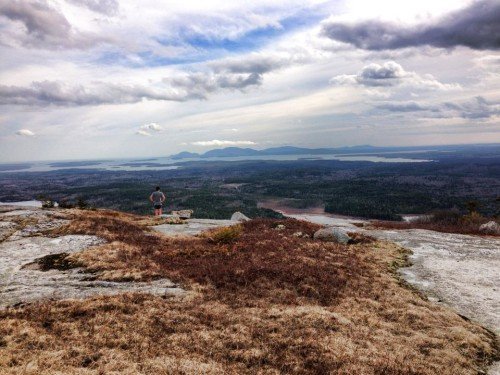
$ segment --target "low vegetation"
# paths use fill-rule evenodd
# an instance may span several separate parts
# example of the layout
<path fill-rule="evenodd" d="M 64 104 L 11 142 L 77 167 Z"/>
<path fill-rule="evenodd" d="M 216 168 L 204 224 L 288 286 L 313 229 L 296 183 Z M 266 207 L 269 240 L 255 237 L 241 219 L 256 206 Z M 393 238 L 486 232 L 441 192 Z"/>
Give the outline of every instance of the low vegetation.
<path fill-rule="evenodd" d="M 470 234 L 477 235 L 484 235 L 486 234 L 479 229 L 481 225 L 493 220 L 493 218 L 483 216 L 476 211 L 472 211 L 464 215 L 456 210 L 441 210 L 409 222 L 378 221 L 373 223 L 374 226 L 382 228 L 393 229 L 425 229 L 448 233 Z M 499 234 L 491 233 L 485 233 L 488 235 L 495 236 L 499 236 Z M 497 219 L 496 223 L 500 223 Z"/>
<path fill-rule="evenodd" d="M 319 242 L 309 238 L 319 226 L 291 219 L 283 220 L 258 219 L 195 238 L 170 238 L 145 230 L 144 218 L 110 211 L 75 211 L 72 222 L 53 234 L 97 234 L 110 242 L 71 256 L 101 279 L 148 279 L 167 277 L 181 284 L 188 291 L 180 297 L 162 298 L 144 294 L 127 294 L 76 301 L 48 301 L 0 311 L 0 373 L 5 374 L 93 374 L 108 373 L 131 374 L 281 374 L 476 374 L 485 369 L 497 353 L 493 335 L 449 310 L 429 302 L 403 284 L 394 273 L 394 267 L 405 263 L 405 252 L 395 245 L 363 239 L 353 246 Z"/>

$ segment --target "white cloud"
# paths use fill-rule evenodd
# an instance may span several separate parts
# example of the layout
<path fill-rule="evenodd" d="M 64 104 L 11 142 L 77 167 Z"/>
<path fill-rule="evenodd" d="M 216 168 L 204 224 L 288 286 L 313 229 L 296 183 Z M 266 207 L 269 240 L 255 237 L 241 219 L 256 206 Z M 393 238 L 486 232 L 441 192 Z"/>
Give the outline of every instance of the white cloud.
<path fill-rule="evenodd" d="M 135 133 L 142 136 L 149 136 L 147 137 L 151 136 L 151 134 L 144 130 L 139 130 Z"/>
<path fill-rule="evenodd" d="M 199 141 L 193 142 L 190 144 L 197 146 L 245 146 L 256 145 L 256 143 L 252 141 L 246 141 L 240 140 L 240 141 L 218 140 L 212 140 L 210 141 Z"/>
<path fill-rule="evenodd" d="M 460 89 L 460 84 L 445 84 L 440 82 L 429 74 L 420 75 L 415 72 L 407 71 L 399 64 L 393 61 L 388 61 L 381 64 L 372 63 L 363 67 L 357 74 L 351 75 L 337 75 L 330 80 L 330 84 L 343 85 L 361 85 L 367 87 L 383 87 L 406 86 L 423 89 L 450 90 L 455 89 Z"/>
<path fill-rule="evenodd" d="M 35 135 L 35 133 L 28 129 L 21 129 L 16 132 L 17 135 L 31 137 Z"/>
<path fill-rule="evenodd" d="M 148 123 L 150 124 L 145 124 L 140 127 L 140 130 L 145 131 L 145 132 L 150 131 L 159 132 L 163 130 L 163 128 L 159 125 L 156 123 Z"/>

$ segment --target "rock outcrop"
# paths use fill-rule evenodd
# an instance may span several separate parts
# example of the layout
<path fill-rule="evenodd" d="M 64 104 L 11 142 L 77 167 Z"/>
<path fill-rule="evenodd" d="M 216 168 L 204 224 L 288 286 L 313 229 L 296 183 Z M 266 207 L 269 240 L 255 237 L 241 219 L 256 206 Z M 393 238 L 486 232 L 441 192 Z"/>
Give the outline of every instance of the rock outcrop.
<path fill-rule="evenodd" d="M 233 213 L 232 217 L 231 215 L 231 220 L 234 221 L 248 221 L 251 219 L 247 217 L 247 216 L 242 213 L 238 211 L 238 212 Z"/>
<path fill-rule="evenodd" d="M 168 279 L 140 282 L 119 282 L 92 280 L 91 275 L 75 265 L 66 267 L 66 256 L 97 246 L 104 244 L 105 240 L 97 236 L 75 234 L 54 236 L 48 235 L 47 231 L 59 228 L 70 221 L 70 217 L 63 210 L 57 211 L 13 206 L 0 212 L 0 309 L 12 305 L 51 298 L 85 298 L 96 295 L 111 295 L 126 292 L 145 292 L 160 295 L 171 295 L 185 293 L 182 289 Z"/>
<path fill-rule="evenodd" d="M 484 233 L 491 234 L 500 234 L 500 224 L 494 221 L 489 221 L 489 222 L 484 224 L 479 227 L 479 230 Z"/>
<path fill-rule="evenodd" d="M 194 211 L 192 210 L 179 210 L 177 211 L 172 211 L 172 215 L 175 217 L 179 217 L 181 219 L 190 219 Z"/>
<path fill-rule="evenodd" d="M 349 243 L 351 239 L 347 232 L 340 228 L 336 227 L 326 227 L 328 228 L 323 228 L 319 230 L 314 233 L 314 239 L 319 240 L 331 242 L 335 242 L 345 244 Z"/>

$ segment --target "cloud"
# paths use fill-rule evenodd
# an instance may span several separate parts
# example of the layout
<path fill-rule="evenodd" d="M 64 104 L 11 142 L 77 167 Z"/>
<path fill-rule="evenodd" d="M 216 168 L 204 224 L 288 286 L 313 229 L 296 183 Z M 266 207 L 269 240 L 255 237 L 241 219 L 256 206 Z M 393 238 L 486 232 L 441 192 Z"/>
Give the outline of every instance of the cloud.
<path fill-rule="evenodd" d="M 383 63 L 382 65 L 373 63 L 366 66 L 356 75 L 340 75 L 332 78 L 329 82 L 336 84 L 360 84 L 366 86 L 393 86 L 399 84 L 408 74 L 400 65 L 392 61 Z"/>
<path fill-rule="evenodd" d="M 500 103 L 490 102 L 480 95 L 471 100 L 458 103 L 446 102 L 433 105 L 422 104 L 415 102 L 388 102 L 374 106 L 375 108 L 391 112 L 429 112 L 424 117 L 441 118 L 462 118 L 472 120 L 484 120 L 496 116 L 500 116 Z"/>
<path fill-rule="evenodd" d="M 179 102 L 194 99 L 206 99 L 210 93 L 222 90 L 243 90 L 250 86 L 260 85 L 262 81 L 262 76 L 258 74 L 223 74 L 217 75 L 201 73 L 192 73 L 169 78 L 164 78 L 161 83 L 152 83 L 148 86 L 144 85 L 132 85 L 112 83 L 96 82 L 86 87 L 82 85 L 68 85 L 58 81 L 37 81 L 26 87 L 0 85 L 0 105 L 9 105 L 46 106 L 52 105 L 61 106 L 81 106 L 111 104 L 124 104 L 135 103 L 145 100 L 174 101 Z"/>
<path fill-rule="evenodd" d="M 294 57 L 290 54 L 286 54 L 278 55 L 257 53 L 259 54 L 251 54 L 236 58 L 227 58 L 214 61 L 207 64 L 208 72 L 191 72 L 173 77 L 164 78 L 163 82 L 171 86 L 176 89 L 184 91 L 186 96 L 194 98 L 206 99 L 210 93 L 216 92 L 224 89 L 231 90 L 238 90 L 243 91 L 249 87 L 261 85 L 265 74 L 290 65 L 299 61 L 303 61 L 304 57 L 298 55 Z"/>
<path fill-rule="evenodd" d="M 243 146 L 256 145 L 256 143 L 251 141 L 244 141 L 240 140 L 240 141 L 218 140 L 212 140 L 210 141 L 199 141 L 193 142 L 190 144 L 197 146 Z"/>
<path fill-rule="evenodd" d="M 151 136 L 151 134 L 144 130 L 138 130 L 136 133 L 136 134 L 144 136 L 149 136 L 147 137 Z"/>
<path fill-rule="evenodd" d="M 144 136 L 150 136 L 152 135 L 151 132 L 159 132 L 163 130 L 163 127 L 162 127 L 156 123 L 150 123 L 140 126 L 140 127 L 136 134 Z"/>
<path fill-rule="evenodd" d="M 475 120 L 487 119 L 496 116 L 500 116 L 500 103 L 491 102 L 487 100 L 481 96 L 477 96 L 471 101 L 463 103 L 452 103 L 448 102 L 444 104 L 444 108 L 450 110 L 454 113 L 463 118 L 468 119 L 477 119 Z"/>
<path fill-rule="evenodd" d="M 50 6 L 48 2 L 43 0 L 37 1 L 28 1 L 12 0 L 0 2 L 0 24 L 2 31 L 2 36 L 0 40 L 5 45 L 19 44 L 25 47 L 41 49 L 42 48 L 50 49 L 73 48 L 81 49 L 93 47 L 103 42 L 110 41 L 110 39 L 96 34 L 75 30 L 63 14 L 55 8 Z M 21 29 L 18 25 L 22 25 Z"/>
<path fill-rule="evenodd" d="M 111 104 L 135 103 L 145 100 L 182 101 L 187 99 L 187 94 L 182 94 L 171 88 L 165 87 L 160 88 L 137 85 L 114 84 L 98 82 L 89 87 L 85 87 L 80 85 L 66 85 L 60 82 L 54 81 L 43 81 L 39 82 L 33 82 L 30 86 L 26 87 L 0 85 L 0 105 L 20 105 L 43 106 L 53 105 L 60 106 L 77 106 Z"/>
<path fill-rule="evenodd" d="M 295 62 L 298 59 L 302 60 L 303 58 L 299 56 L 295 57 L 292 55 L 275 55 L 255 54 L 252 54 L 237 58 L 228 58 L 211 63 L 210 65 L 215 72 L 246 73 L 250 73 L 263 74 L 283 67 Z"/>
<path fill-rule="evenodd" d="M 443 90 L 459 89 L 461 85 L 455 84 L 444 84 L 436 80 L 433 76 L 428 74 L 422 76 L 414 72 L 405 71 L 401 65 L 393 61 L 389 61 L 380 65 L 375 63 L 370 64 L 364 67 L 356 75 L 338 75 L 329 80 L 331 84 L 342 85 L 360 85 L 368 87 L 380 87 L 397 86 L 401 85 L 410 86 L 414 88 L 423 88 Z"/>
<path fill-rule="evenodd" d="M 475 60 L 476 65 L 485 70 L 493 72 L 499 72 L 500 74 L 500 55 L 496 54 L 492 54 L 494 55 L 484 55 L 477 58 Z"/>
<path fill-rule="evenodd" d="M 257 73 L 243 74 L 237 74 L 225 73 L 219 74 L 194 72 L 174 77 L 163 78 L 163 82 L 178 90 L 182 90 L 187 98 L 207 99 L 208 94 L 224 89 L 243 90 L 248 87 L 261 85 L 262 81 L 262 75 Z"/>
<path fill-rule="evenodd" d="M 470 6 L 451 13 L 441 18 L 411 26 L 385 22 L 378 20 L 372 20 L 350 23 L 332 20 L 323 24 L 322 31 L 323 35 L 335 40 L 350 44 L 362 49 L 377 50 L 396 49 L 421 46 L 431 46 L 441 48 L 451 48 L 459 46 L 463 46 L 479 50 L 500 50 L 500 2 L 496 0 L 483 0 L 473 2 Z"/>
<path fill-rule="evenodd" d="M 136 103 L 145 100 L 174 101 L 185 101 L 195 99 L 207 99 L 210 94 L 226 90 L 235 90 L 244 91 L 251 86 L 260 86 L 263 81 L 263 74 L 286 65 L 282 63 L 270 64 L 267 56 L 250 57 L 250 62 L 246 62 L 244 58 L 219 61 L 210 65 L 213 70 L 201 72 L 187 72 L 164 78 L 159 82 L 150 82 L 149 86 L 143 85 L 130 85 L 119 83 L 93 82 L 90 86 L 76 85 L 70 85 L 57 81 L 37 81 L 26 87 L 0 85 L 0 105 L 20 105 L 43 106 L 53 105 L 60 106 L 86 106 L 91 105 Z"/>
<path fill-rule="evenodd" d="M 17 135 L 31 137 L 35 135 L 35 133 L 28 129 L 21 129 L 16 132 Z"/>
<path fill-rule="evenodd" d="M 376 108 L 389 111 L 392 112 L 408 112 L 427 111 L 431 109 L 428 107 L 415 102 L 396 102 L 392 103 L 391 102 L 387 103 L 384 103 L 376 106 Z"/>
<path fill-rule="evenodd" d="M 156 123 L 150 123 L 148 124 L 142 125 L 140 128 L 140 130 L 146 131 L 150 131 L 159 132 L 163 130 L 163 128 L 159 125 Z"/>
<path fill-rule="evenodd" d="M 80 6 L 85 7 L 95 12 L 110 16 L 114 15 L 118 13 L 119 5 L 117 0 L 66 0 L 70 3 Z"/>

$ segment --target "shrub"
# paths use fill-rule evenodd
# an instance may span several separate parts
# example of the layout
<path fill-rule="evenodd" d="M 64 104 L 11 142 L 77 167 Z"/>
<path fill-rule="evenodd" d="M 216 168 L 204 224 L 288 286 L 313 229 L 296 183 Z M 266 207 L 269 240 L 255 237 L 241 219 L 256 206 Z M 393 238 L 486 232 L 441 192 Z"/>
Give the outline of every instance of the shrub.
<path fill-rule="evenodd" d="M 55 206 L 55 202 L 54 201 L 49 199 L 50 200 L 46 200 L 42 201 L 42 208 L 53 208 Z"/>
<path fill-rule="evenodd" d="M 469 214 L 463 215 L 456 209 L 450 210 L 442 210 L 433 212 L 432 214 L 411 222 L 400 223 L 387 221 L 379 221 L 374 223 L 375 226 L 384 228 L 397 229 L 409 229 L 416 228 L 425 229 L 448 233 L 475 234 L 479 235 L 484 234 L 478 229 L 481 225 L 491 220 L 492 219 L 481 215 L 475 211 L 469 210 Z"/>
<path fill-rule="evenodd" d="M 456 209 L 452 209 L 448 210 L 439 210 L 432 212 L 430 216 L 425 216 L 415 221 L 424 223 L 426 222 L 431 223 L 437 223 L 454 225 L 459 223 L 462 217 L 461 213 Z"/>
<path fill-rule="evenodd" d="M 220 244 L 228 244 L 234 242 L 241 235 L 242 229 L 242 225 L 234 225 L 232 226 L 220 228 L 214 231 L 209 233 L 209 237 L 212 242 Z"/>
<path fill-rule="evenodd" d="M 88 202 L 83 199 L 84 198 L 79 198 L 77 202 L 77 208 L 81 209 L 85 209 L 89 208 L 89 206 Z"/>
<path fill-rule="evenodd" d="M 75 206 L 75 205 L 71 203 L 66 199 L 61 199 L 59 203 L 59 207 L 61 208 L 65 208 L 69 209 L 70 208 L 74 208 Z"/>

